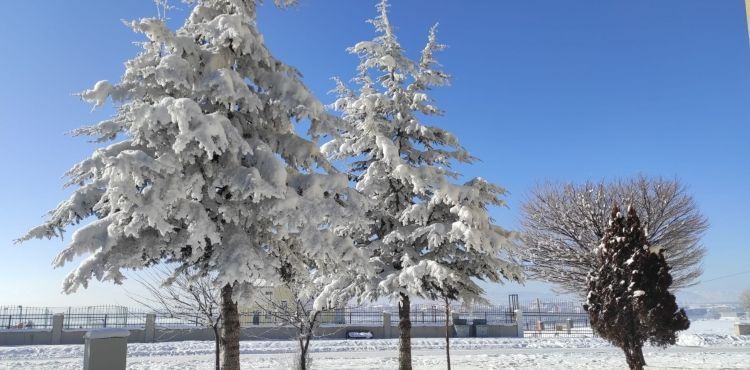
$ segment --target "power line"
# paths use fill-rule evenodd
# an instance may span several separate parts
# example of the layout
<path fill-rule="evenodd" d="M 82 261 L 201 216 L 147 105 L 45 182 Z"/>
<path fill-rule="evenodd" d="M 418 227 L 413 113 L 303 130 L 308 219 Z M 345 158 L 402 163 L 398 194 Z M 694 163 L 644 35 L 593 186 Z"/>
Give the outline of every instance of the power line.
<path fill-rule="evenodd" d="M 731 274 L 721 276 L 711 279 L 702 281 L 697 284 L 701 284 L 717 280 L 735 276 L 745 274 L 750 273 L 750 270 L 747 270 L 743 271 Z"/>

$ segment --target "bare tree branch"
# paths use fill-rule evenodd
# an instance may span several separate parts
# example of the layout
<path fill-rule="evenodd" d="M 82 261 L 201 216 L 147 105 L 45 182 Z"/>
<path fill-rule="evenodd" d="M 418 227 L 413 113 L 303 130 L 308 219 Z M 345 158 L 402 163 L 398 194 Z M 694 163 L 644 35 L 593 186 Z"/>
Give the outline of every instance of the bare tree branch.
<path fill-rule="evenodd" d="M 211 329 L 215 337 L 215 368 L 219 370 L 219 331 L 221 323 L 220 296 L 220 290 L 213 285 L 215 278 L 214 274 L 202 274 L 196 270 L 188 269 L 177 270 L 176 266 L 168 265 L 161 265 L 138 273 L 134 278 L 147 292 L 148 296 L 129 294 L 132 299 L 142 305 L 162 315 L 194 323 L 198 326 L 202 326 Z"/>
<path fill-rule="evenodd" d="M 261 294 L 257 294 L 254 301 L 266 316 L 270 316 L 277 320 L 280 326 L 289 326 L 296 329 L 299 352 L 294 366 L 299 370 L 306 370 L 310 368 L 309 346 L 316 330 L 321 324 L 323 311 L 339 306 L 347 294 L 338 294 L 339 288 L 332 288 L 331 280 L 340 275 L 335 264 L 328 262 L 315 260 L 306 255 L 298 240 L 293 238 L 272 252 L 278 260 L 277 275 L 279 279 L 272 284 L 274 288 L 285 288 L 290 295 L 288 301 L 283 301 Z M 328 307 L 315 307 L 314 303 L 322 294 L 327 287 Z M 299 269 L 300 265 L 305 268 Z"/>
<path fill-rule="evenodd" d="M 634 178 L 605 182 L 577 184 L 546 184 L 533 190 L 522 206 L 522 239 L 526 247 L 522 249 L 530 276 L 556 284 L 564 291 L 579 294 L 586 291 L 586 277 L 593 264 L 592 250 L 599 244 L 607 226 L 609 209 L 616 205 L 632 205 L 638 210 L 650 244 L 659 246 L 663 248 L 674 279 L 674 288 L 683 288 L 695 284 L 702 272 L 700 264 L 706 252 L 700 240 L 710 225 L 682 184 L 677 179 L 649 178 L 641 175 Z"/>

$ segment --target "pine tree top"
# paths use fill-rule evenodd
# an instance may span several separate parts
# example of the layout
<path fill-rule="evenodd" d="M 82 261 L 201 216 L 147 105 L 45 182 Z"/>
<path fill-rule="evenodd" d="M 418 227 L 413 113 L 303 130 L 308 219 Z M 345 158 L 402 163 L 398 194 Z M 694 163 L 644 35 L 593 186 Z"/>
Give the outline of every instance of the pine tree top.
<path fill-rule="evenodd" d="M 437 40 L 437 27 L 431 28 L 426 45 L 417 61 L 408 58 L 397 39 L 388 16 L 388 3 L 382 0 L 377 7 L 378 15 L 372 22 L 378 35 L 371 40 L 360 42 L 348 50 L 360 58 L 355 82 L 359 88 L 354 91 L 341 81 L 337 81 L 338 98 L 332 107 L 341 112 L 347 127 L 339 136 L 323 146 L 323 151 L 332 157 L 350 164 L 349 174 L 357 189 L 374 201 L 377 206 L 368 212 L 374 226 L 361 242 L 367 246 L 378 275 L 358 287 L 367 300 L 404 293 L 430 298 L 446 294 L 456 296 L 455 291 L 464 299 L 480 299 L 482 290 L 471 278 L 477 278 L 495 281 L 522 279 L 521 267 L 513 261 L 513 234 L 494 224 L 488 213 L 488 207 L 505 205 L 503 188 L 478 177 L 460 185 L 454 182 L 460 175 L 450 168 L 457 162 L 469 163 L 475 159 L 460 145 L 457 138 L 447 130 L 424 123 L 432 116 L 443 114 L 427 94 L 431 88 L 448 84 L 449 75 L 441 70 L 435 54 L 445 48 Z"/>

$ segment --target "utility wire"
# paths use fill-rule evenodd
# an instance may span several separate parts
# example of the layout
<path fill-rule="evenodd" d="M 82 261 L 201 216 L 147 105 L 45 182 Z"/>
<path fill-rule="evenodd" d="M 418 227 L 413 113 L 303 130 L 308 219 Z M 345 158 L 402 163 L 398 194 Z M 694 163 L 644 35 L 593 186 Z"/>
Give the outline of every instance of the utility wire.
<path fill-rule="evenodd" d="M 750 270 L 747 270 L 743 271 L 731 274 L 721 276 L 707 280 L 702 281 L 697 284 L 701 284 L 709 282 L 726 278 L 740 275 L 750 273 Z"/>

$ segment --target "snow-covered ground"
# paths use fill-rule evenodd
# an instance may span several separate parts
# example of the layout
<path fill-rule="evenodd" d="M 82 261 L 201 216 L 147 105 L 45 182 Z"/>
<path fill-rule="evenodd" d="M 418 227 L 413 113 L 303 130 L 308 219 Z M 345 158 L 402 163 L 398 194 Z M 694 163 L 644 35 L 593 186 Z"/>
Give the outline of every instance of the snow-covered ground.
<path fill-rule="evenodd" d="M 455 369 L 571 369 L 614 369 L 625 368 L 625 362 L 620 351 L 599 338 L 457 338 L 452 340 L 452 363 Z M 679 337 L 678 345 L 665 350 L 649 347 L 644 351 L 650 369 L 750 369 L 750 336 L 732 336 L 734 322 L 724 320 L 694 321 L 690 329 Z M 313 369 L 389 369 L 397 367 L 397 340 L 320 340 L 313 343 Z M 167 342 L 148 344 L 128 344 L 128 369 L 211 369 L 213 342 Z M 59 346 L 34 346 L 0 347 L 0 369 L 81 369 L 83 350 L 82 345 L 63 345 Z M 296 343 L 289 341 L 248 341 L 241 344 L 243 369 L 282 369 L 290 367 Z M 445 368 L 444 341 L 440 339 L 413 339 L 415 369 Z"/>

